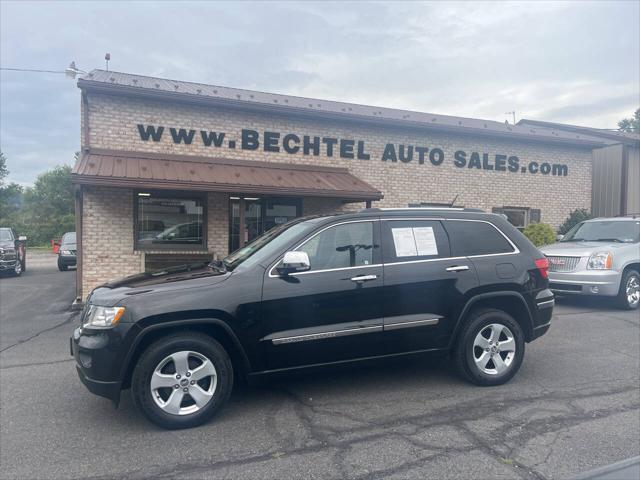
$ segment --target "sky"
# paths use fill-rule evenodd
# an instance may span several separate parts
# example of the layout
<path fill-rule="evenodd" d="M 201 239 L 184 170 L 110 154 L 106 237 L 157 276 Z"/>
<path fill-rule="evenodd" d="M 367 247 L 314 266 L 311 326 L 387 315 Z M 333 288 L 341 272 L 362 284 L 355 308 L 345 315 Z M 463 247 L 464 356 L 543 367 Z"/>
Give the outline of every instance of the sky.
<path fill-rule="evenodd" d="M 203 83 L 427 112 L 502 121 L 513 119 L 504 112 L 516 111 L 517 120 L 523 118 L 615 129 L 619 120 L 630 116 L 640 105 L 640 1 L 538 2 L 492 3 L 470 2 L 228 2 L 12 1 L 0 0 L 0 67 L 63 70 L 73 61 L 83 70 L 105 67 L 104 53 L 111 53 L 110 70 Z M 60 74 L 12 72 L 0 71 L 0 148 L 7 159 L 10 180 L 26 186 L 33 183 L 38 174 L 61 164 L 71 164 L 80 142 L 80 93 L 75 81 Z"/>

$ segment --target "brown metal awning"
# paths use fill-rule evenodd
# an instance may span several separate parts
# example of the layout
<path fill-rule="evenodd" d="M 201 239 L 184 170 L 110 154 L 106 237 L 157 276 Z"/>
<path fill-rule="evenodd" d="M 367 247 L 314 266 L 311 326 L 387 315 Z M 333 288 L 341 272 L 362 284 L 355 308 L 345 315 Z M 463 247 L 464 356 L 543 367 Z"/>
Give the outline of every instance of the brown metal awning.
<path fill-rule="evenodd" d="M 353 175 L 345 168 L 339 168 L 292 164 L 177 155 L 91 149 L 84 152 L 74 167 L 72 175 L 73 182 L 78 184 L 153 189 L 176 189 L 269 195 L 329 197 L 352 201 L 380 200 L 383 196 L 381 192 Z"/>

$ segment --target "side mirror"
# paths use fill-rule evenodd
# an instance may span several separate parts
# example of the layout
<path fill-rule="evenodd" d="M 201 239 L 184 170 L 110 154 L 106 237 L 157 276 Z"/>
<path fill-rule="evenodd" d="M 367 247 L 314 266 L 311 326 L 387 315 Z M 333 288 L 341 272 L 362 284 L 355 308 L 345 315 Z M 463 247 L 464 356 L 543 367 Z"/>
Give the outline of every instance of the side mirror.
<path fill-rule="evenodd" d="M 308 255 L 306 252 L 296 251 L 290 251 L 285 253 L 283 260 L 280 266 L 277 267 L 277 270 L 280 275 L 285 275 L 292 273 L 306 271 L 310 269 L 310 263 Z"/>
<path fill-rule="evenodd" d="M 18 240 L 21 241 L 25 241 L 27 240 L 27 236 L 22 235 L 18 237 Z"/>
<path fill-rule="evenodd" d="M 559 233 L 556 237 L 556 241 L 561 241 L 564 237 L 564 235 L 560 234 Z"/>

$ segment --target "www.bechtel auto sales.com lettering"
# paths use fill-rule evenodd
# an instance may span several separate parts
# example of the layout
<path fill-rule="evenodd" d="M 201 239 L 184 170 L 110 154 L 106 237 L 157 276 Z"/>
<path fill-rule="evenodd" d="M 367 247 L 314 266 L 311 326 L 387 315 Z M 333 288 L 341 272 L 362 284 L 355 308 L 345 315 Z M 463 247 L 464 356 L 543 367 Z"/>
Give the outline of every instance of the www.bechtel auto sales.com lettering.
<path fill-rule="evenodd" d="M 293 155 L 297 154 L 369 161 L 371 157 L 364 140 L 334 138 L 267 131 L 260 132 L 252 129 L 242 129 L 239 142 L 234 138 L 230 138 L 225 132 L 221 132 L 170 127 L 168 129 L 172 143 L 189 145 L 195 142 L 201 142 L 205 147 L 250 150 L 274 153 L 284 152 Z M 486 170 L 500 172 L 516 172 L 557 176 L 568 176 L 568 166 L 564 164 L 531 161 L 525 163 L 516 155 L 497 154 L 460 150 L 449 153 L 439 147 L 429 148 L 424 146 L 387 143 L 380 158 L 382 162 L 402 164 L 414 163 L 438 166 L 450 161 L 454 167 L 470 170 Z M 142 141 L 160 142 L 165 132 L 165 127 L 139 124 L 137 128 Z"/>

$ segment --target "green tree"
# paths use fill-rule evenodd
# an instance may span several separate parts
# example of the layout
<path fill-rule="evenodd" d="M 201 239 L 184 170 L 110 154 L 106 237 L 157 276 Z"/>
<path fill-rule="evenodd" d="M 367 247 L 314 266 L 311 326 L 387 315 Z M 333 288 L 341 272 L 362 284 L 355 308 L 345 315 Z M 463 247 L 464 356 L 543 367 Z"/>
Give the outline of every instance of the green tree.
<path fill-rule="evenodd" d="M 558 234 L 565 235 L 570 230 L 577 224 L 583 221 L 593 218 L 589 211 L 585 209 L 577 209 L 572 211 L 571 210 L 569 217 L 562 223 L 558 229 Z"/>
<path fill-rule="evenodd" d="M 1 188 L 4 184 L 4 179 L 8 174 L 9 172 L 6 165 L 6 159 L 3 153 L 0 150 L 0 186 Z"/>
<path fill-rule="evenodd" d="M 640 133 L 640 107 L 634 113 L 633 118 L 626 118 L 618 122 L 618 126 L 620 131 L 631 133 Z"/>
<path fill-rule="evenodd" d="M 0 226 L 9 226 L 18 229 L 19 223 L 16 214 L 22 202 L 22 194 L 23 190 L 21 186 L 15 183 L 4 184 L 4 180 L 9 174 L 6 158 L 2 152 L 0 152 Z"/>
<path fill-rule="evenodd" d="M 71 166 L 59 166 L 38 176 L 33 187 L 26 190 L 23 197 L 23 204 L 20 215 L 31 244 L 39 245 L 48 243 L 53 238 L 58 238 L 68 231 L 73 231 L 75 227 L 73 190 L 71 180 Z"/>

